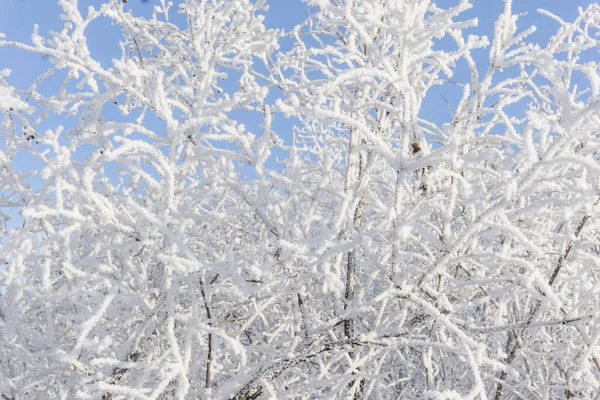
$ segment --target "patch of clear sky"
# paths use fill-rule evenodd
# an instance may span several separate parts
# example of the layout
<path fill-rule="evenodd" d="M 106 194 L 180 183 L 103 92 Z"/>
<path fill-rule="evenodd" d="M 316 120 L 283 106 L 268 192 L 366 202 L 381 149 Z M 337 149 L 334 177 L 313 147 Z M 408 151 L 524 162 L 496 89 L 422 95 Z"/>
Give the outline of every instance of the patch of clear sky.
<path fill-rule="evenodd" d="M 51 30 L 59 31 L 62 27 L 61 12 L 58 2 L 47 0 L 3 0 L 0 10 L 0 32 L 5 33 L 7 39 L 29 43 L 34 24 L 38 24 L 43 36 Z M 513 0 L 513 12 L 525 14 L 519 22 L 521 30 L 535 24 L 538 29 L 530 38 L 543 44 L 559 25 L 554 21 L 537 13 L 536 9 L 543 8 L 552 12 L 568 21 L 576 17 L 578 7 L 585 7 L 594 2 L 591 0 Z M 0 69 L 9 68 L 13 72 L 8 82 L 20 89 L 28 88 L 36 78 L 50 67 L 49 59 L 22 50 L 3 47 L 0 51 Z M 96 19 L 86 30 L 87 41 L 93 56 L 107 68 L 111 66 L 111 59 L 120 57 L 120 49 L 118 45 L 121 35 L 119 28 L 114 26 L 106 19 Z M 267 27 L 288 30 L 300 23 L 309 15 L 308 5 L 300 0 L 268 0 L 269 9 L 265 13 L 265 23 Z M 472 32 L 492 36 L 495 18 L 503 11 L 503 0 L 472 0 L 474 7 L 462 15 L 461 19 L 479 18 L 479 28 L 473 28 Z M 427 98 L 422 109 L 422 116 L 434 122 L 446 122 L 450 117 L 447 104 L 440 94 L 444 96 L 451 104 L 455 104 L 461 94 L 461 90 L 440 90 Z M 130 0 L 124 5 L 137 15 L 150 17 L 152 13 L 153 6 L 161 3 L 157 0 Z M 467 69 L 459 64 L 453 80 L 464 82 L 468 81 Z M 60 73 L 56 79 L 49 79 L 39 88 L 50 92 L 60 84 Z M 79 8 L 85 14 L 89 5 L 99 7 L 99 0 L 78 0 Z M 487 50 L 481 50 L 477 56 L 483 70 L 487 67 Z M 459 0 L 437 0 L 436 4 L 444 9 L 456 4 Z M 442 40 L 438 45 L 440 49 L 446 46 L 451 50 L 453 43 L 449 40 Z M 240 115 L 246 126 L 258 129 L 257 121 L 249 119 L 246 123 Z M 283 124 L 285 132 L 291 129 L 281 117 L 276 120 L 276 124 Z M 289 42 L 283 41 L 282 48 L 289 47 Z M 172 7 L 172 15 L 176 18 L 175 7 Z"/>
<path fill-rule="evenodd" d="M 48 0 L 2 0 L 0 7 L 0 33 L 6 34 L 6 39 L 29 43 L 34 24 L 38 24 L 42 35 L 47 37 L 48 31 L 61 31 L 63 22 L 60 18 L 61 10 L 56 1 Z M 556 30 L 559 23 L 537 13 L 537 9 L 543 8 L 570 22 L 576 17 L 578 7 L 587 7 L 594 0 L 513 0 L 513 12 L 525 14 L 520 20 L 518 28 L 523 29 L 535 24 L 538 30 L 529 38 L 543 45 Z M 0 70 L 7 68 L 13 70 L 8 82 L 19 89 L 26 89 L 43 73 L 51 67 L 50 59 L 15 48 L 0 47 Z M 87 41 L 93 56 L 107 68 L 111 66 L 113 58 L 119 58 L 121 53 L 118 43 L 121 38 L 120 30 L 105 19 L 97 19 L 86 30 Z M 268 0 L 269 9 L 265 13 L 265 23 L 267 27 L 288 30 L 300 23 L 309 15 L 308 5 L 300 0 Z M 451 107 L 459 100 L 462 90 L 450 83 L 432 90 L 425 100 L 421 112 L 422 117 L 438 124 L 450 121 L 451 116 L 446 99 Z M 503 0 L 472 0 L 473 7 L 459 18 L 463 20 L 477 17 L 480 26 L 471 29 L 471 33 L 484 34 L 491 38 L 497 16 L 502 13 L 504 5 Z M 131 9 L 135 15 L 150 17 L 154 6 L 161 3 L 157 0 L 128 0 L 124 7 Z M 273 129 L 289 144 L 295 120 L 286 119 L 282 116 L 276 116 Z M 251 113 L 241 112 L 234 116 L 256 134 L 261 134 L 259 117 Z M 41 166 L 33 157 L 24 155 L 15 161 L 17 168 L 31 171 Z M 43 92 L 50 93 L 60 85 L 63 75 L 58 74 L 55 78 L 49 79 L 38 88 Z M 52 116 L 45 125 L 52 127 L 61 124 L 71 127 L 74 123 L 74 117 L 67 118 Z M 458 64 L 453 81 L 468 82 L 467 66 Z M 489 63 L 487 49 L 478 51 L 476 58 L 484 71 Z M 89 6 L 99 7 L 99 0 L 78 0 L 79 9 L 85 14 Z M 458 4 L 458 0 L 439 0 L 434 2 L 440 7 L 445 8 Z M 452 41 L 442 40 L 436 46 L 452 49 Z M 148 119 L 149 128 L 160 130 L 160 122 Z M 280 43 L 283 50 L 290 47 L 290 41 Z M 274 154 L 280 158 L 286 155 L 282 152 Z M 4 141 L 0 139 L 0 151 L 4 145 Z M 171 14 L 177 19 L 174 6 Z M 35 178 L 31 183 L 36 185 Z"/>

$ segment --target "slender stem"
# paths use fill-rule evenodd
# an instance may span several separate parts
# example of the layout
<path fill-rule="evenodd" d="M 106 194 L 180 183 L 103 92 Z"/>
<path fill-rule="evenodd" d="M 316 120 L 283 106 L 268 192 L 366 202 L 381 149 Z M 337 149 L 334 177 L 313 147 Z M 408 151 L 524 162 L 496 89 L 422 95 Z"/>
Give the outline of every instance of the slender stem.
<path fill-rule="evenodd" d="M 304 338 L 304 339 L 308 339 L 308 331 L 307 324 L 304 307 L 304 302 L 300 293 L 298 291 L 297 296 L 297 300 L 301 315 L 301 328 Z"/>
<path fill-rule="evenodd" d="M 548 282 L 549 286 L 552 286 L 559 273 L 563 266 L 566 259 L 574 245 L 575 241 L 571 240 L 568 244 L 563 254 L 560 255 L 556 266 Z M 524 331 L 530 326 L 541 307 L 542 302 L 539 299 L 529 314 L 525 324 L 522 328 L 519 336 L 522 336 Z M 515 360 L 517 353 L 521 346 L 521 342 L 517 339 L 505 362 L 507 366 L 511 364 Z M 503 390 L 503 382 L 505 379 L 507 374 L 506 370 L 503 370 L 499 378 L 500 382 L 498 384 L 494 398 L 494 400 L 500 400 Z M 586 214 L 580 222 L 575 232 L 575 238 L 578 238 L 585 224 L 590 217 Z"/>
<path fill-rule="evenodd" d="M 208 347 L 206 365 L 205 386 L 207 389 L 210 388 L 211 378 L 212 352 L 212 333 L 208 333 Z M 200 285 L 200 289 L 203 300 L 204 305 L 208 320 L 208 325 L 212 328 L 212 318 L 210 308 L 207 301 L 205 291 L 204 284 L 201 278 L 199 281 Z M 214 282 L 218 276 L 217 276 L 210 282 Z"/>

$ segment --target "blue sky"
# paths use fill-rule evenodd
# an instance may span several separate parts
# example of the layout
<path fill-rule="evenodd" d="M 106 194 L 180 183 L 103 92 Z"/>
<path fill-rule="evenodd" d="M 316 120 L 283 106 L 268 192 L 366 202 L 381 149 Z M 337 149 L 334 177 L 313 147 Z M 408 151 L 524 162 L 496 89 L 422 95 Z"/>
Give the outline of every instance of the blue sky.
<path fill-rule="evenodd" d="M 39 24 L 41 35 L 45 35 L 51 30 L 59 31 L 62 27 L 61 12 L 56 0 L 1 0 L 0 17 L 0 32 L 6 34 L 7 39 L 29 43 L 34 24 Z M 543 8 L 556 14 L 568 21 L 573 20 L 577 14 L 577 7 L 585 7 L 595 1 L 589 0 L 513 0 L 513 12 L 527 14 L 520 21 L 520 28 L 523 29 L 535 24 L 539 30 L 530 38 L 543 44 L 556 30 L 558 23 L 536 12 L 537 8 Z M 8 81 L 19 89 L 28 88 L 38 76 L 50 68 L 49 60 L 34 54 L 12 48 L 0 47 L 0 69 L 8 68 L 13 71 Z M 118 43 L 121 37 L 119 29 L 111 25 L 109 21 L 100 19 L 93 22 L 86 31 L 89 45 L 93 55 L 106 67 L 110 66 L 112 58 L 120 58 Z M 299 0 L 268 0 L 269 9 L 266 13 L 266 25 L 270 28 L 278 28 L 288 30 L 305 19 L 308 14 L 307 5 Z M 471 32 L 492 36 L 495 18 L 503 11 L 503 0 L 472 0 L 474 7 L 463 15 L 462 19 L 478 17 L 480 26 Z M 426 118 L 436 122 L 444 122 L 450 117 L 441 93 L 452 103 L 461 92 L 446 93 L 443 87 L 426 99 L 423 109 Z M 153 4 L 159 4 L 159 0 L 129 0 L 125 6 L 133 11 L 135 15 L 151 16 Z M 280 133 L 291 131 L 290 121 L 277 116 L 274 128 Z M 37 89 L 48 94 L 61 82 L 57 79 L 50 79 Z M 36 169 L 33 160 L 25 157 L 19 160 L 17 167 L 27 170 Z M 98 0 L 79 0 L 79 9 L 84 10 L 90 5 L 97 7 L 102 3 Z M 459 0 L 437 0 L 435 4 L 445 8 L 456 4 Z M 258 130 L 258 121 L 249 119 L 243 123 Z M 487 57 L 486 51 L 481 51 L 479 58 L 485 65 Z M 59 125 L 61 121 L 47 121 L 52 125 Z M 3 141 L 0 140 L 0 150 Z"/>
<path fill-rule="evenodd" d="M 0 11 L 0 32 L 5 33 L 8 39 L 29 42 L 34 23 L 39 24 L 41 33 L 61 29 L 60 8 L 54 0 L 2 0 Z M 592 0 L 513 0 L 514 13 L 528 13 L 521 21 L 521 26 L 536 25 L 538 30 L 532 38 L 543 41 L 556 29 L 557 23 L 535 12 L 539 8 L 544 8 L 570 21 L 577 15 L 577 7 L 584 7 L 595 2 Z M 27 87 L 37 76 L 48 68 L 49 62 L 36 55 L 14 49 L 0 48 L 0 68 L 11 68 L 13 72 L 10 82 L 21 88 Z M 267 0 L 270 8 L 266 14 L 266 26 L 273 28 L 289 29 L 304 19 L 308 14 L 307 5 L 300 0 Z M 87 37 L 91 48 L 99 60 L 109 63 L 110 59 L 119 55 L 117 44 L 120 32 L 105 21 L 96 21 L 89 26 Z M 477 17 L 481 25 L 475 31 L 491 35 L 494 21 L 503 8 L 503 0 L 472 0 L 474 7 L 464 14 L 464 18 Z M 126 6 L 137 15 L 150 15 L 154 4 L 159 4 L 159 0 L 129 0 Z M 97 6 L 102 3 L 98 0 L 79 0 L 80 9 L 84 10 L 90 5 Z M 459 0 L 439 0 L 434 2 L 443 8 L 457 3 Z"/>
<path fill-rule="evenodd" d="M 7 39 L 29 43 L 34 24 L 39 24 L 41 35 L 45 35 L 51 30 L 61 30 L 63 22 L 60 18 L 61 10 L 56 1 L 50 0 L 1 0 L 0 17 L 0 33 L 5 33 Z M 585 7 L 595 1 L 589 0 L 513 0 L 513 12 L 527 14 L 520 21 L 520 28 L 524 29 L 531 25 L 536 25 L 538 30 L 529 38 L 544 43 L 559 25 L 554 21 L 536 12 L 537 8 L 543 8 L 556 14 L 568 21 L 576 17 L 578 7 Z M 27 89 L 37 77 L 51 67 L 49 60 L 38 55 L 12 48 L 0 47 L 0 69 L 8 68 L 12 70 L 12 75 L 7 81 L 19 89 Z M 93 56 L 107 68 L 111 67 L 111 59 L 120 57 L 119 41 L 121 37 L 119 28 L 112 26 L 107 19 L 98 19 L 91 23 L 86 32 L 87 40 Z M 267 0 L 270 9 L 266 12 L 266 24 L 269 28 L 290 29 L 305 19 L 309 11 L 307 5 L 300 0 Z M 492 36 L 495 18 L 503 11 L 503 0 L 472 0 L 474 7 L 462 15 L 464 19 L 478 17 L 480 26 L 471 32 Z M 450 118 L 445 101 L 439 94 L 443 94 L 452 104 L 457 101 L 461 91 L 442 87 L 434 90 L 424 103 L 422 116 L 438 123 L 445 122 Z M 131 9 L 135 15 L 150 16 L 154 5 L 159 4 L 159 0 L 128 0 L 124 7 Z M 60 79 L 49 79 L 37 88 L 44 94 L 51 94 L 60 84 Z M 88 6 L 93 5 L 97 8 L 104 1 L 96 0 L 78 0 L 79 8 L 85 13 Z M 277 116 L 275 122 L 282 130 L 290 131 L 289 121 Z M 482 49 L 476 57 L 485 69 L 487 66 L 487 51 Z M 456 4 L 460 0 L 437 0 L 436 5 L 446 8 Z M 459 68 L 455 80 L 467 79 L 466 70 Z M 258 130 L 258 120 L 243 121 L 249 127 L 254 126 Z M 28 165 L 22 165 L 26 170 Z"/>

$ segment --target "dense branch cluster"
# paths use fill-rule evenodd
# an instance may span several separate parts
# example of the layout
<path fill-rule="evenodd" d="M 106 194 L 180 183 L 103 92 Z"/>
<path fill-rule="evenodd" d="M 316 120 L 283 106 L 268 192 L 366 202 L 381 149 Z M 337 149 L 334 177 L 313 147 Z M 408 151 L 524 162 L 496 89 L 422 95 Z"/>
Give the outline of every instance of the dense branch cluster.
<path fill-rule="evenodd" d="M 600 5 L 589 5 L 571 23 L 543 11 L 561 26 L 544 45 L 527 41 L 534 28 L 519 30 L 508 0 L 490 38 L 470 34 L 477 21 L 461 17 L 471 6 L 468 0 L 443 10 L 429 0 L 309 0 L 311 14 L 305 22 L 286 33 L 264 27 L 265 0 L 181 0 L 175 5 L 162 0 L 150 19 L 135 17 L 121 0 L 81 11 L 76 0 L 60 0 L 65 28 L 46 37 L 36 30 L 29 45 L 0 37 L 0 46 L 13 46 L 49 57 L 53 66 L 28 88 L 13 88 L 8 70 L 0 73 L 0 395 L 4 399 L 176 399 L 336 398 L 373 399 L 414 398 L 442 399 L 593 398 L 600 390 L 600 68 L 594 60 L 600 48 Z M 86 41 L 86 29 L 95 19 L 108 19 L 122 30 L 121 55 L 107 66 L 95 58 Z M 459 95 L 434 113 L 422 109 L 428 94 L 442 87 Z M 273 120 L 285 116 L 295 123 L 294 132 L 277 131 Z M 51 95 L 37 87 L 48 80 L 63 80 Z M 25 154 L 34 161 L 31 172 L 17 161 Z M 448 123 L 430 115 L 449 114 Z M 462 68 L 464 82 L 452 77 Z M 259 131 L 249 125 L 260 119 Z"/>

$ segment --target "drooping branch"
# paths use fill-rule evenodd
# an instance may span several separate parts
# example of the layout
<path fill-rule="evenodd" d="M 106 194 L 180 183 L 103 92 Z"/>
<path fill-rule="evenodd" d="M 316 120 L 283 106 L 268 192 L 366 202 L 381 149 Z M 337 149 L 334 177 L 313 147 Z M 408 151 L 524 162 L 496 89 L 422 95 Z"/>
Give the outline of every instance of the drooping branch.
<path fill-rule="evenodd" d="M 271 382 L 287 370 L 301 363 L 306 362 L 323 353 L 334 351 L 342 351 L 354 349 L 369 344 L 383 345 L 381 343 L 367 342 L 355 339 L 346 339 L 343 340 L 318 344 L 304 351 L 298 355 L 280 360 L 270 366 L 265 368 L 249 381 L 232 396 L 230 398 L 233 400 L 248 400 L 255 399 L 260 396 L 263 390 L 263 382 Z"/>

